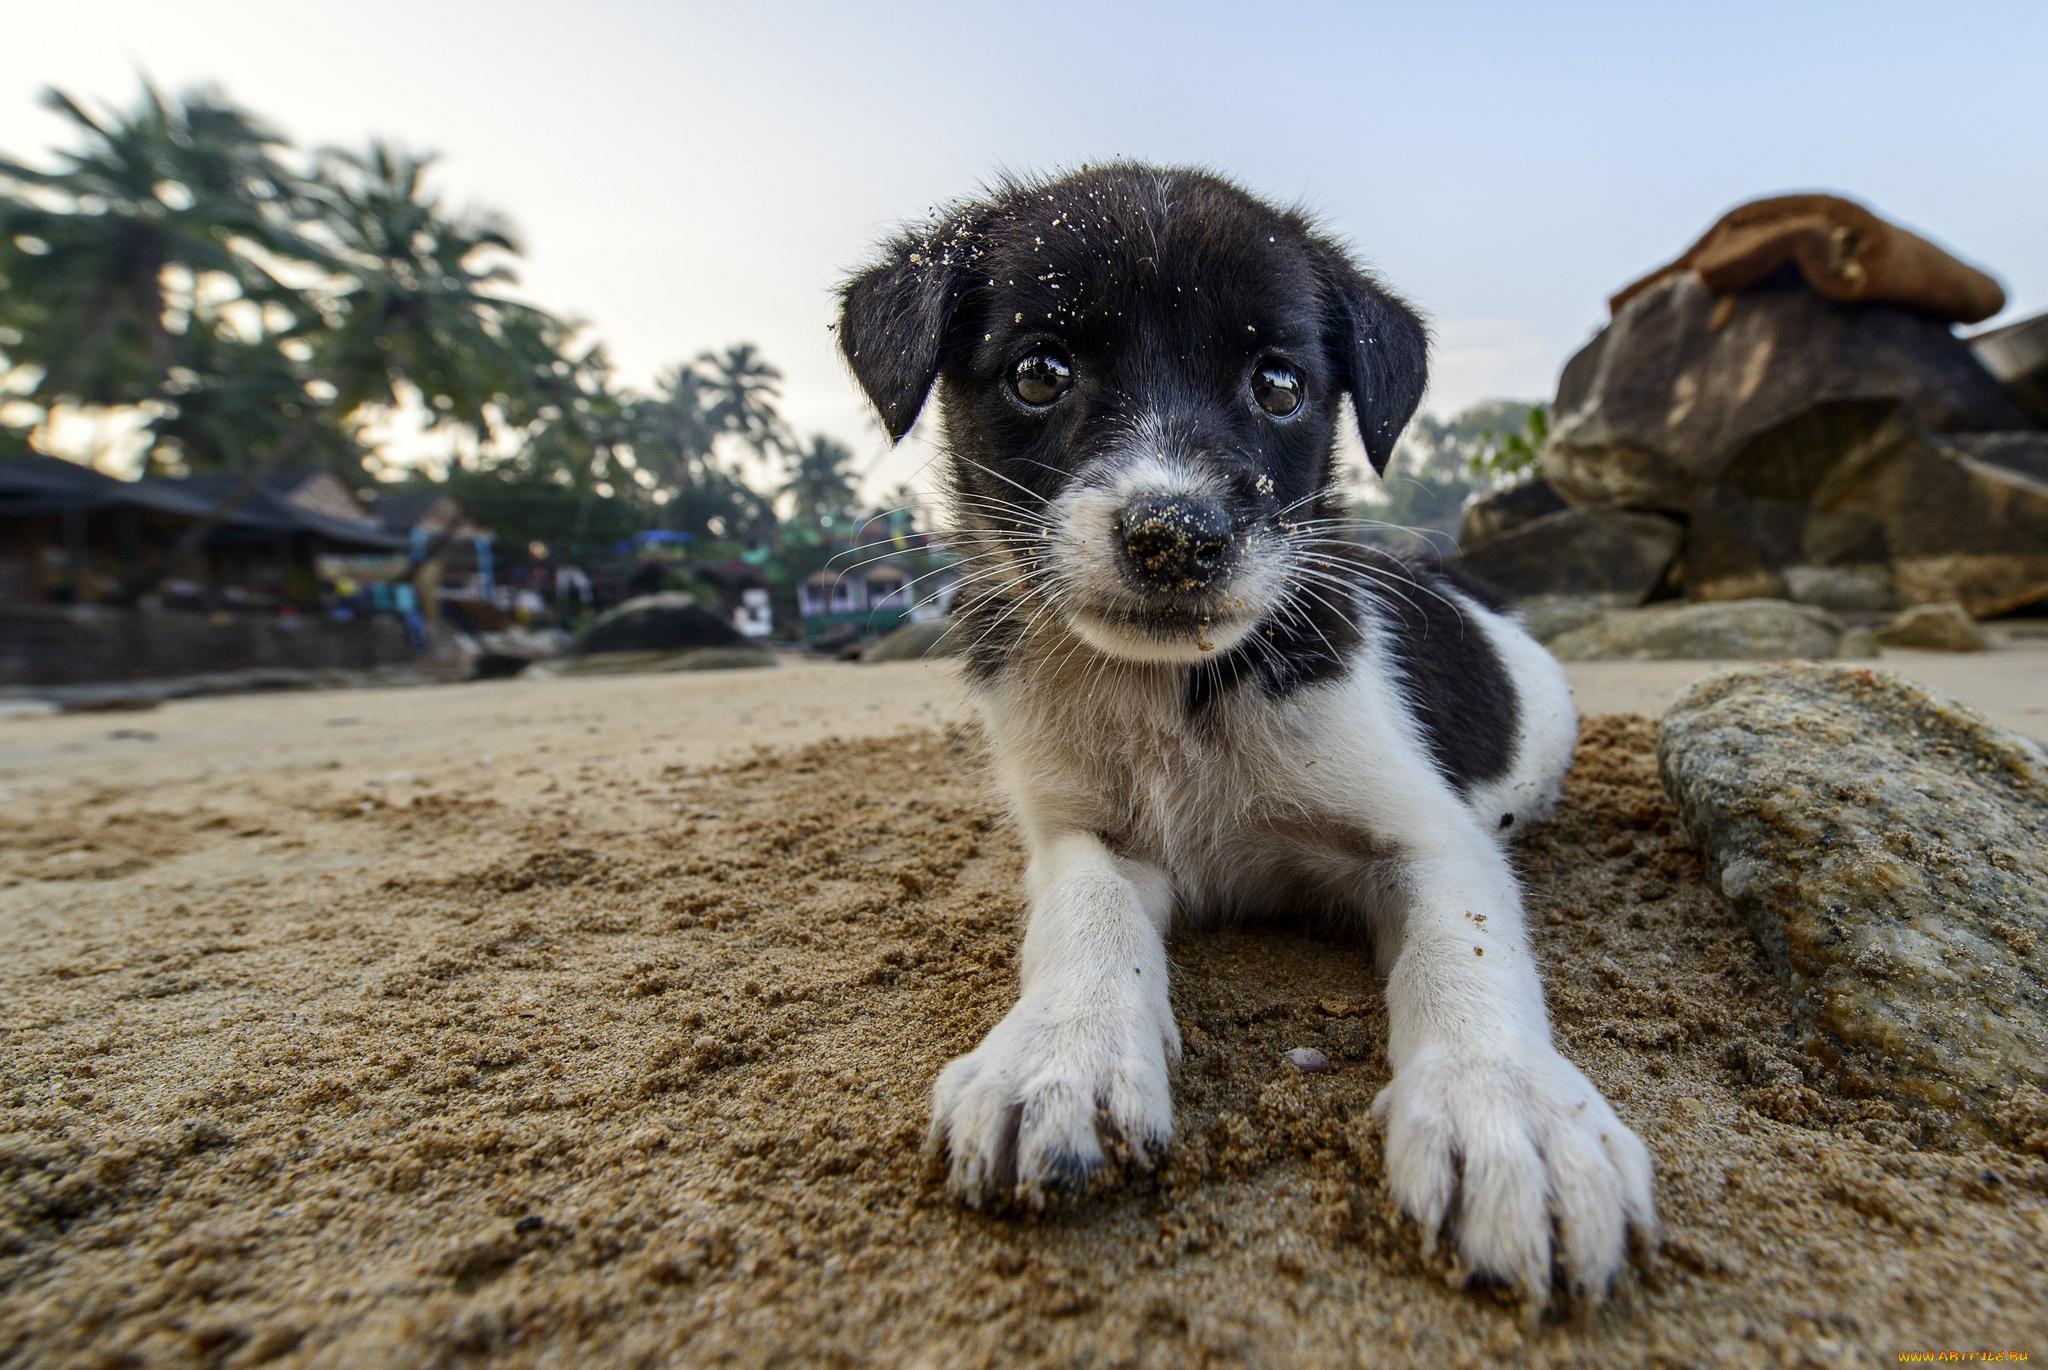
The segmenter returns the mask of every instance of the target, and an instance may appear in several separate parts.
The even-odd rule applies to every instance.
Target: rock
[[[1976,618],[1995,617],[2048,596],[2048,481],[2023,469],[2035,449],[2025,440],[1995,434],[1963,439],[1927,434],[1894,413],[1832,468],[1811,492],[1810,503],[1820,516],[1880,526],[1901,603],[1909,605],[1955,601]],[[1994,451],[2005,459],[1994,463],[1975,454]]]
[[[1885,525],[1877,515],[1866,511],[1811,508],[1812,488],[1786,489],[1787,483],[1754,465],[1736,464],[1723,477],[1735,482],[1703,492],[1692,504],[1682,580],[1688,599],[1702,601],[1778,596],[1844,612],[1879,612],[1898,608],[1897,586],[1889,566]]]
[[[530,668],[530,674],[540,677],[608,675],[773,667],[778,664],[773,653],[753,645],[692,648],[675,651],[612,651],[574,655]]]
[[[1839,613],[1884,612],[1898,608],[1898,597],[1893,575],[1888,565],[1878,563],[1835,567],[1803,565],[1787,566],[1782,573],[1788,599]]]
[[[1952,453],[2013,471],[2048,484],[2048,434],[2029,432],[2013,433],[1951,434],[1942,436],[1939,445]]]
[[[1544,516],[1565,510],[1568,506],[1547,481],[1539,477],[1512,486],[1475,496],[1462,510],[1458,541],[1461,549],[1469,549]]]
[[[1880,642],[1874,630],[1867,626],[1853,625],[1846,629],[1837,645],[1835,660],[1865,660],[1878,658],[1881,654]]]
[[[1723,487],[1702,492],[1692,503],[1685,546],[1683,581],[1688,600],[1710,601],[1789,597],[1783,568],[1803,560],[1801,545],[1807,511],[1782,501],[1752,498],[1740,491]]]
[[[485,652],[478,655],[471,664],[471,678],[477,680],[494,680],[515,678],[533,664],[533,658],[515,653]]]
[[[1601,620],[1609,608],[1597,596],[1539,596],[1517,601],[1514,606],[1526,629],[1538,642],[1547,643],[1565,633]]]
[[[1804,193],[1754,200],[1729,211],[1677,260],[1626,287],[1610,299],[1610,308],[1618,311],[1629,298],[1669,275],[1690,270],[1707,289],[1729,294],[1796,280],[1832,301],[1898,304],[1946,320],[1973,324],[1997,313],[2006,305],[2004,291],[1991,276],[1962,262],[1934,244],[1884,220],[1856,202],[1825,194]]]
[[[1618,604],[1639,604],[1662,580],[1683,541],[1684,531],[1676,522],[1658,515],[1607,509],[1574,509],[1545,515],[1459,554],[1461,567],[1516,600],[1541,595],[1601,595]]]
[[[2006,387],[2014,399],[2037,427],[2048,428],[2048,314],[2041,314],[1970,338],[1969,346],[1986,369]]]
[[[58,706],[62,713],[140,712],[159,708],[165,700],[159,695],[121,691],[116,689],[64,698]]]
[[[1744,660],[1834,657],[1840,648],[1845,626],[1834,615],[1813,607],[1769,598],[1698,604],[1663,605],[1610,612],[1600,622],[1566,632],[1546,645],[1560,661],[1635,660]]]
[[[1543,460],[1544,476],[1569,504],[1686,512],[1702,492],[1720,483],[1723,470],[1751,441],[1822,406],[1869,401],[1896,403],[1912,423],[1934,432],[2014,430],[2029,426],[2011,396],[1939,318],[1895,306],[1836,303],[1799,287],[1717,297],[1687,271],[1642,289],[1563,370]],[[1832,446],[1806,454],[1826,466],[1840,453]]]
[[[1286,1058],[1298,1072],[1305,1074],[1326,1072],[1331,1068],[1328,1058],[1322,1051],[1311,1048],[1295,1048],[1286,1053]]]
[[[949,656],[957,654],[963,644],[951,630],[955,626],[951,618],[910,621],[861,649],[857,658],[862,664]]]
[[[666,652],[689,648],[744,646],[748,641],[726,619],[703,608],[694,596],[680,592],[666,592],[630,599],[602,615],[574,639],[568,650],[573,656],[618,652]]]
[[[1989,649],[1989,642],[1974,620],[1957,604],[1951,603],[1917,605],[1907,610],[1892,622],[1876,631],[1876,640],[1884,646],[1955,652],[1984,651]]]
[[[1797,1029],[1807,1034],[1810,1053],[1835,1065],[1845,1090],[1879,1097],[1908,1112],[1937,1140],[2021,1142],[2013,1098],[2048,1085],[2048,768],[2040,746],[1882,669],[1784,663],[1717,674],[1695,684],[1662,719],[1658,740],[1659,771],[1691,837],[1702,848],[1711,885],[1748,921],[1774,971],[1792,993]]]

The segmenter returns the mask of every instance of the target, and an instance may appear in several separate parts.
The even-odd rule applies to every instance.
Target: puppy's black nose
[[[1133,499],[1120,514],[1120,528],[1128,563],[1138,582],[1157,590],[1193,590],[1203,587],[1229,564],[1232,542],[1231,520],[1221,504],[1195,496],[1147,496]]]

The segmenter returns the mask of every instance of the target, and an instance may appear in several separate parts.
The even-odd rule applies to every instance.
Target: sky
[[[1731,205],[1766,194],[1819,189],[1849,195],[1993,272],[2008,290],[2007,320],[2048,309],[2048,186],[2038,136],[2048,124],[2048,4],[2020,4],[1384,4],[694,4],[628,0],[252,4],[223,0],[68,0],[10,7],[0,82],[0,150],[36,162],[67,134],[35,97],[52,84],[89,101],[130,102],[139,72],[172,90],[211,80],[305,146],[388,137],[441,155],[440,182],[453,200],[503,210],[526,245],[519,294],[593,329],[633,386],[705,349],[750,339],[785,372],[785,416],[854,444],[872,495],[916,476],[927,454],[914,440],[893,455],[839,361],[830,333],[834,287],[881,236],[1007,171],[1032,172],[1121,157],[1209,166],[1274,200],[1304,205],[1431,318],[1437,342],[1426,409],[1446,415],[1484,397],[1547,398],[1563,363],[1604,321],[1608,293],[1678,253]]]

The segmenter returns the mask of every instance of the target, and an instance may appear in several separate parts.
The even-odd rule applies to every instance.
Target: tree
[[[723,353],[707,352],[700,354],[693,368],[701,379],[706,416],[716,434],[733,436],[764,461],[776,452],[785,451],[792,445],[775,406],[780,396],[781,372],[761,358],[755,345],[743,342],[728,347]]]
[[[333,239],[333,256],[346,274],[322,307],[328,325],[313,338],[312,370],[331,388],[328,411],[346,417],[371,407],[396,408],[410,389],[424,404],[430,428],[455,423],[486,439],[499,424],[518,425],[535,417],[544,397],[538,378],[552,369],[569,330],[548,314],[495,293],[515,279],[505,259],[520,252],[507,224],[491,213],[448,213],[425,185],[432,156],[412,155],[379,140],[363,154],[331,149],[323,153],[316,189],[321,209],[319,227]]]
[[[179,361],[159,391],[160,399],[148,428],[155,439],[144,455],[149,474],[248,468],[292,444],[306,462],[346,473],[359,473],[368,450],[353,433],[307,393],[306,369],[267,339],[247,343],[231,332],[211,330],[184,338]]]
[[[283,139],[206,88],[169,101],[147,84],[135,108],[98,119],[62,91],[47,91],[44,103],[70,120],[82,136],[79,149],[57,154],[59,169],[46,171],[0,157],[0,309],[12,361],[43,372],[28,398],[39,404],[123,405],[163,399],[168,379],[221,337],[238,338],[251,319],[263,330],[267,306],[277,306],[290,328],[300,296],[278,276],[280,263],[319,255],[296,231],[304,207],[300,184],[277,160]]]
[[[654,477],[658,488],[670,494],[671,515],[681,521],[674,525],[690,532],[712,511],[699,511],[698,493],[706,479],[712,458],[712,445],[719,432],[707,406],[707,381],[695,368],[678,365],[659,375],[654,396],[633,398],[628,404],[628,421],[634,460]]]
[[[793,515],[798,519],[828,525],[844,517],[854,502],[856,475],[852,468],[855,455],[848,446],[824,435],[814,435],[807,444],[791,455],[787,478],[778,493],[790,498]]]
[[[158,467],[243,467],[253,474],[316,458],[360,479],[364,450],[350,435],[366,411],[420,397],[430,426],[459,425],[482,439],[535,417],[573,330],[538,310],[502,297],[517,243],[495,215],[449,212],[425,184],[432,159],[374,142],[364,154],[327,150],[303,174],[282,163],[283,139],[209,89],[169,101],[147,84],[135,109],[98,119],[59,91],[45,98],[81,132],[80,148],[58,153],[55,171],[0,158],[0,326],[12,364],[42,373],[27,397],[36,404],[147,405]]]
[[[1541,452],[1548,435],[1550,407],[1546,402],[1528,406],[1520,428],[1497,430],[1488,428],[1480,434],[1480,450],[1468,459],[1468,469],[1490,486],[1497,487],[1540,475]]]
[[[1354,509],[1362,537],[1389,545],[1446,553],[1454,548],[1464,504],[1474,493],[1511,482],[1516,473],[1490,455],[1498,449],[1501,431],[1519,431],[1532,406],[1526,401],[1487,399],[1447,419],[1418,414],[1400,440],[1382,480],[1365,488]]]

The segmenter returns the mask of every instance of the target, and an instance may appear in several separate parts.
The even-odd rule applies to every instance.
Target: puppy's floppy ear
[[[947,336],[972,257],[979,223],[969,212],[956,211],[928,232],[906,232],[885,244],[881,260],[842,286],[838,339],[843,355],[893,440],[900,441],[913,425],[945,359]]]
[[[1326,245],[1324,253],[1326,278],[1325,331],[1332,357],[1350,395],[1366,452],[1376,474],[1383,475],[1396,441],[1414,413],[1426,384],[1429,337],[1424,323],[1409,306],[1352,264],[1342,253]]]

